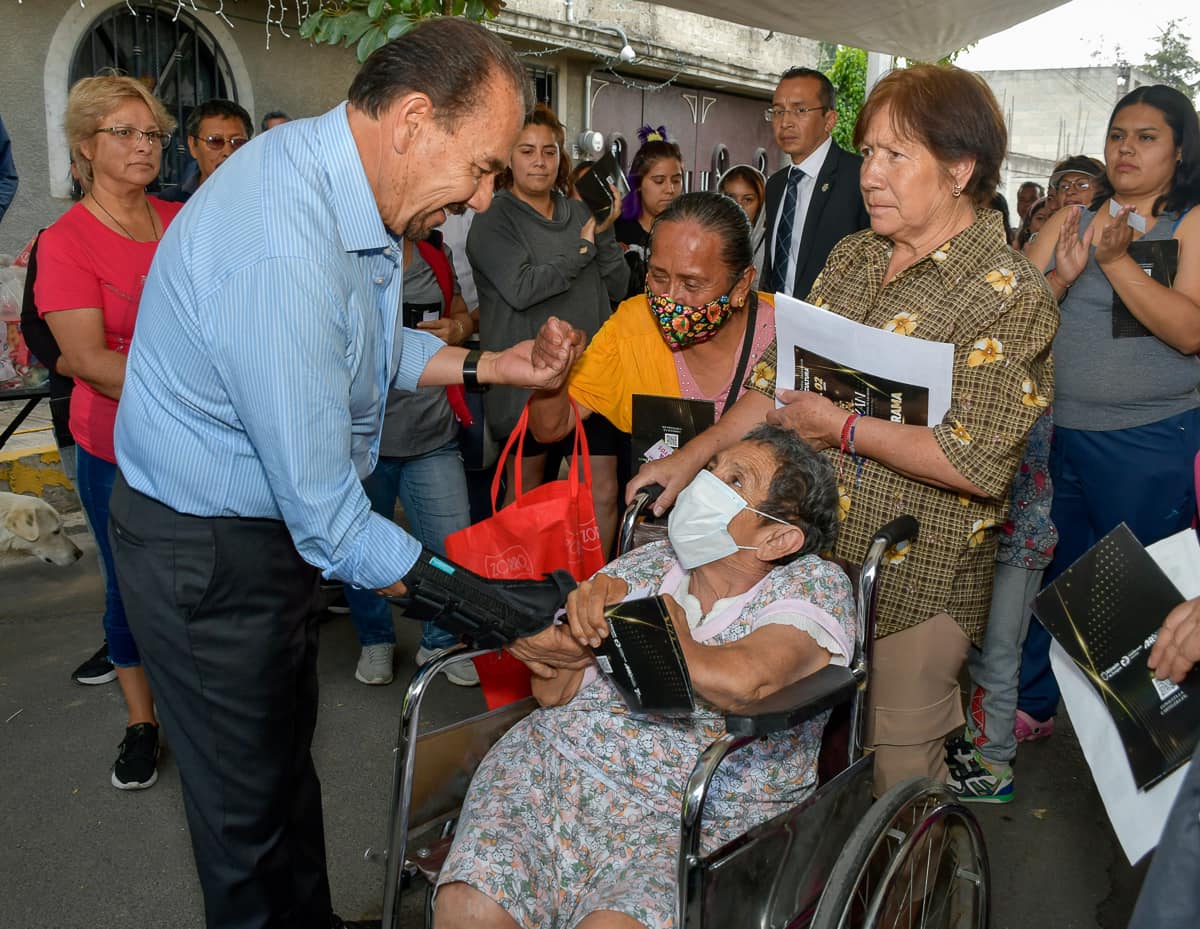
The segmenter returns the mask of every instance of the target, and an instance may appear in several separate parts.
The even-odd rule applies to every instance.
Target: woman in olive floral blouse
[[[964,721],[957,679],[969,647],[980,645],[989,607],[998,528],[1004,522],[1008,491],[1029,431],[1051,399],[1053,378],[1049,348],[1058,323],[1057,308],[1041,273],[1008,247],[999,213],[976,206],[991,200],[1006,147],[1006,130],[997,102],[981,79],[955,67],[921,66],[892,72],[876,85],[859,116],[854,138],[864,157],[860,183],[872,226],[836,245],[810,294],[811,302],[858,322],[907,336],[954,344],[951,404],[942,420],[927,427],[860,417],[816,393],[779,389],[776,411],[775,352],[769,349],[750,376],[754,388],[714,427],[669,459],[646,466],[629,487],[656,481],[668,487],[657,508],[663,508],[696,469],[762,417],[796,431],[829,456],[839,477],[843,524],[835,554],[853,561],[862,560],[873,531],[899,514],[913,514],[922,524],[918,541],[888,553],[891,566],[880,588],[867,735],[875,749],[877,794],[913,775],[948,776],[942,740]]]

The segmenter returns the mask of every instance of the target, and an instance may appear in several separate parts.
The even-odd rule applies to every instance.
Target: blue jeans
[[[1048,585],[1101,538],[1123,521],[1142,544],[1148,545],[1189,527],[1197,508],[1193,463],[1200,446],[1200,410],[1192,410],[1155,423],[1123,430],[1087,431],[1055,426],[1050,455],[1050,469],[1054,491],[1051,515],[1060,537],[1053,560],[1045,574],[1044,583]],[[1049,664],[1050,635],[1035,618],[1030,624],[1023,651],[1018,708],[1040,721],[1056,714],[1060,693]]]
[[[105,610],[103,622],[111,662],[118,667],[133,667],[141,664],[141,658],[127,621],[123,602],[118,585],[108,530],[109,516],[109,503],[116,474],[116,465],[93,455],[77,444],[75,448],[76,484],[84,510],[96,541],[105,576]]]
[[[445,557],[444,537],[470,525],[467,484],[456,440],[424,455],[402,458],[381,456],[374,472],[363,481],[363,486],[374,512],[393,519],[397,497],[403,507],[412,535],[427,547]],[[387,601],[372,591],[346,585],[345,594],[361,646],[395,643],[395,636],[391,608]],[[444,648],[457,643],[458,636],[425,622],[421,642],[422,647],[432,649]]]

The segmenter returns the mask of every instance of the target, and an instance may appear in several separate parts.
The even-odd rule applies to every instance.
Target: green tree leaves
[[[854,152],[853,131],[858,115],[866,97],[867,54],[864,50],[846,46],[839,46],[833,63],[826,73],[835,88],[837,99],[838,121],[832,133],[835,142],[846,151]]]
[[[324,0],[301,24],[300,36],[313,42],[349,48],[354,45],[357,59],[361,62],[382,45],[408,32],[421,20],[435,16],[461,16],[476,22],[494,18],[504,6],[504,0]]]

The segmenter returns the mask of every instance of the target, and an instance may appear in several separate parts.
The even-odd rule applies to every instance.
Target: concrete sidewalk
[[[0,816],[6,837],[0,848],[0,929],[202,929],[203,915],[168,732],[158,784],[150,790],[126,793],[111,788],[108,774],[124,729],[124,707],[116,684],[85,688],[70,681],[69,672],[101,643],[102,584],[90,540],[84,536],[85,557],[69,568],[51,568],[29,559],[0,563],[0,779]],[[1061,726],[1051,740],[1022,747],[1015,800],[1006,806],[976,808],[986,833],[993,875],[992,929],[1124,929],[1142,876],[1121,858],[1069,724]],[[365,848],[384,846],[395,729],[403,683],[411,672],[418,626],[399,620],[398,679],[391,687],[365,687],[352,678],[359,647],[347,617],[339,617],[321,627],[321,710],[313,754],[323,783],[329,872],[335,907],[345,919],[380,916],[382,866],[364,859]],[[428,725],[483,709],[480,693],[455,687],[443,680],[434,684]],[[410,893],[405,902],[406,925],[420,925],[421,897]]]

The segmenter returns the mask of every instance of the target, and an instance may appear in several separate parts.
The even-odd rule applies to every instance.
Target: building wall
[[[528,62],[557,71],[558,108],[572,140],[589,124],[589,76],[616,86],[621,80],[605,68],[611,64],[623,79],[652,87],[675,75],[674,84],[661,90],[626,94],[629,100],[661,94],[647,110],[676,107],[698,88],[723,101],[712,113],[742,110],[757,120],[744,97],[768,101],[779,73],[793,65],[816,65],[819,44],[811,40],[780,35],[767,39],[767,32],[630,0],[514,0],[491,26],[522,52],[542,53]],[[123,0],[75,0],[38,0],[22,4],[8,4],[3,13],[3,52],[0,56],[0,112],[12,137],[20,184],[16,199],[0,226],[0,253],[15,254],[34,232],[53,221],[68,206],[66,145],[60,129],[68,72],[76,40],[86,25]],[[256,122],[266,110],[282,109],[294,116],[314,115],[342,100],[357,67],[352,50],[312,45],[299,39],[292,12],[286,25],[290,40],[273,27],[268,51],[265,24],[266,0],[241,0],[226,6],[232,29],[208,12],[198,13],[198,20],[215,35],[242,78],[238,89],[240,101],[249,104]],[[615,34],[588,24],[621,25],[640,59],[631,66],[615,62],[622,42]],[[668,126],[674,135],[702,137],[704,126]],[[612,122],[624,131],[641,123],[632,110]],[[763,127],[756,125],[746,138],[763,136]],[[697,161],[708,159],[707,144]],[[772,164],[780,154],[771,146]]]
[[[1029,179],[1045,184],[1054,163],[1069,155],[1084,154],[1102,159],[1106,126],[1114,105],[1129,90],[1155,81],[1150,75],[1135,69],[1107,66],[1086,68],[1020,70],[980,72],[995,94],[1005,116],[1009,134],[1009,157],[1003,169],[1001,190],[1013,204],[1019,184]]]
[[[60,130],[61,112],[51,114],[48,128],[46,72],[54,69],[55,62],[47,62],[56,32],[66,17],[80,17],[88,23],[123,0],[85,0],[85,9],[80,9],[79,0],[38,0],[6,8],[3,12],[3,52],[0,56],[0,111],[12,140],[20,183],[16,199],[0,224],[0,253],[15,254],[34,232],[50,223],[70,204],[65,196],[66,144]],[[295,117],[318,114],[343,99],[357,66],[352,51],[312,45],[299,39],[293,23],[287,23],[290,41],[274,29],[268,52],[264,21],[266,2],[242,0],[237,4],[228,4],[233,29],[226,27],[210,13],[200,13],[197,19],[217,37],[228,55],[232,52],[242,60],[251,87],[238,87],[243,103],[251,96],[256,124],[263,112],[281,108]],[[60,140],[51,158],[48,129]],[[70,61],[58,62],[64,74]]]

